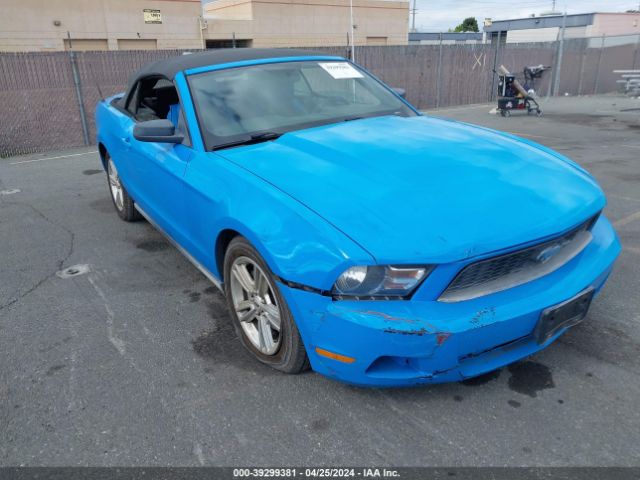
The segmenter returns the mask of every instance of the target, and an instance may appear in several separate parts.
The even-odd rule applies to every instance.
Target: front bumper
[[[300,330],[313,369],[317,372],[348,383],[373,386],[399,386],[464,380],[496,369],[530,355],[546,347],[566,331],[562,330],[540,346],[533,337],[533,331],[542,311],[546,308],[561,303],[589,287],[593,287],[598,292],[604,284],[620,251],[620,244],[610,222],[602,215],[592,229],[593,239],[581,253],[559,269],[532,282],[486,296],[456,303],[437,302],[437,295],[416,295],[410,301],[335,301],[328,297],[279,284]],[[352,363],[346,363],[319,355],[316,347],[355,359]]]

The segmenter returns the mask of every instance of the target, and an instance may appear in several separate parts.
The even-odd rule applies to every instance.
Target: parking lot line
[[[505,132],[510,134],[515,135],[526,137],[537,138],[551,140],[563,140],[562,138],[556,137],[547,136],[531,134],[519,132]]]
[[[638,212],[633,213],[614,222],[613,221],[613,226],[618,227],[620,227],[628,224],[631,223],[636,220],[640,219],[640,211],[636,211]]]
[[[90,151],[88,152],[79,153],[73,154],[65,155],[50,157],[33,159],[15,162],[10,163],[10,165],[17,165],[30,163],[46,161],[51,160],[65,158],[80,156],[94,154],[98,151]]]
[[[421,112],[429,115],[434,115],[438,113],[445,112],[465,110],[475,109],[482,108],[491,108],[491,105],[485,104],[477,104],[473,105],[463,105],[454,107],[444,108],[438,108],[420,110]]]
[[[622,196],[614,194],[609,193],[608,196],[610,197],[629,201],[640,202],[640,198],[635,198],[626,196]]]

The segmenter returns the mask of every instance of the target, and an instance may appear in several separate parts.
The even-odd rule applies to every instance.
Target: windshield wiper
[[[216,145],[212,150],[217,150],[237,146],[254,144],[273,140],[277,139],[283,135],[283,133],[271,132],[261,132],[263,133],[253,134],[245,139],[218,145]]]
[[[250,140],[254,142],[273,140],[277,139],[278,138],[283,135],[282,133],[272,132],[262,132],[264,133],[254,134],[250,136]]]
[[[348,117],[345,117],[342,121],[347,122],[369,118],[384,116],[388,115],[399,116],[406,116],[400,111],[397,111],[393,112],[380,112],[364,115]]]

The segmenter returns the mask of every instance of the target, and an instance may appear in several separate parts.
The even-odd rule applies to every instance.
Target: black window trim
[[[128,109],[130,103],[134,95],[138,92],[141,82],[153,79],[164,79],[170,82],[176,90],[180,106],[180,114],[185,126],[185,138],[181,144],[186,147],[193,149],[192,134],[191,129],[185,113],[184,112],[184,102],[180,91],[175,82],[163,75],[154,74],[139,78],[126,94],[114,100],[111,104],[113,106],[118,110],[129,117],[135,124],[141,122]]]

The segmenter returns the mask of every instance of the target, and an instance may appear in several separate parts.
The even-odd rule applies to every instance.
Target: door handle
[[[123,142],[124,142],[128,144],[130,143],[130,138],[128,137],[124,137],[122,138]]]

